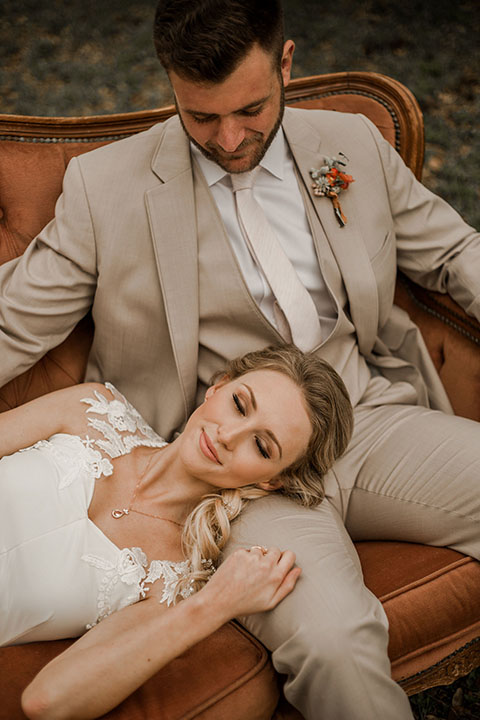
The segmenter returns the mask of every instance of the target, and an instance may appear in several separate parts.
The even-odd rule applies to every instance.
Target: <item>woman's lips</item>
[[[199,442],[201,450],[205,456],[217,464],[221,464],[213,444],[206,432],[202,429]]]

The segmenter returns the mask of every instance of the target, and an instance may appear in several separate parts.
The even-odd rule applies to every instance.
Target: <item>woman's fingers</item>
[[[268,559],[274,561],[278,561],[281,557],[283,553],[280,549],[276,547],[272,547],[268,548],[261,546],[253,546],[247,549],[248,552],[261,557],[268,557]]]
[[[283,580],[277,589],[272,599],[272,608],[276,606],[280,602],[294,589],[295,585],[301,574],[301,568],[297,567],[294,567],[285,575]]]
[[[279,551],[280,555],[279,556],[278,563],[279,567],[285,570],[285,572],[290,569],[294,565],[296,558],[295,554],[291,550],[287,550],[282,552]]]
[[[247,550],[252,552],[255,551],[260,551],[262,555],[266,555],[268,551],[268,549],[263,546],[253,545],[255,546],[252,546]]]
[[[268,551],[271,558],[277,564],[272,567],[273,594],[271,601],[270,609],[274,607],[292,591],[301,573],[301,569],[295,566],[296,555],[291,550],[282,551],[278,548],[272,548]]]
[[[285,555],[289,556],[293,556],[293,563],[295,558],[294,554],[290,551],[282,551],[277,547],[273,547],[267,548],[263,546],[258,546],[257,545],[246,548],[247,552],[261,556],[267,557],[272,560],[275,559],[278,563]]]
[[[272,609],[293,589],[301,571],[294,567],[295,555],[290,551],[282,551],[277,547],[268,548],[254,546],[250,548],[241,548],[230,556],[214,575],[205,588],[208,594],[212,593],[216,604],[222,606],[230,614],[229,618],[263,612]]]
[[[257,612],[271,609],[287,595],[292,591],[301,572],[300,568],[295,568],[295,555],[291,550],[283,551],[276,547],[266,548],[260,546],[254,546],[246,550],[249,555],[248,560],[254,562],[256,572],[254,589],[252,593],[252,601],[254,593],[264,607],[249,612]],[[248,570],[250,577],[253,581],[252,567]]]

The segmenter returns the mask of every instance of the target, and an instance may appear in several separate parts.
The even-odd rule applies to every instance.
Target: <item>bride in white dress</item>
[[[75,637],[81,638],[47,665],[24,691],[21,705],[29,718],[97,717],[115,706],[164,665],[234,617],[271,609],[292,590],[300,574],[292,552],[256,547],[236,551],[214,574],[233,521],[247,501],[277,489],[308,506],[319,503],[323,495],[321,478],[346,447],[352,430],[352,409],[343,382],[328,364],[291,346],[279,349],[267,348],[231,362],[221,379],[208,389],[204,403],[191,415],[183,432],[168,445],[112,385],[85,384],[52,393],[0,415],[0,645]]]

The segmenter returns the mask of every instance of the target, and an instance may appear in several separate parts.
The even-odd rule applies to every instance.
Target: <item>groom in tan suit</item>
[[[0,385],[21,372],[64,338],[91,307],[96,328],[86,379],[113,381],[163,437],[171,437],[202,398],[210,376],[229,358],[294,336],[238,219],[231,177],[257,168],[253,194],[318,313],[321,336],[310,348],[330,362],[344,378],[355,408],[355,432],[349,449],[325,479],[326,498],[316,510],[301,509],[279,496],[253,502],[236,525],[232,545],[273,544],[293,549],[304,572],[294,592],[272,612],[246,619],[244,624],[272,650],[275,667],[287,675],[286,696],[310,720],[399,720],[412,717],[407,698],[389,676],[387,621],[380,604],[365,587],[352,539],[398,539],[450,546],[480,559],[479,424],[455,417],[415,325],[392,303],[397,265],[410,277],[429,288],[448,292],[471,314],[480,320],[480,238],[449,206],[418,183],[396,153],[365,117],[321,111],[283,109],[283,88],[289,82],[294,44],[283,40],[281,11],[277,0],[161,0],[157,12],[155,34],[157,50],[174,88],[179,115],[138,135],[71,160],[55,217],[20,258],[0,267]],[[355,181],[340,197],[347,224],[341,227],[329,198],[312,196],[310,172],[341,152]]]

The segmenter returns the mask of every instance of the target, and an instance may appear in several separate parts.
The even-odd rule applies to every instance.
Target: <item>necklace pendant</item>
[[[128,509],[115,509],[111,511],[111,514],[114,519],[119,519],[126,515],[128,515],[129,511]]]

